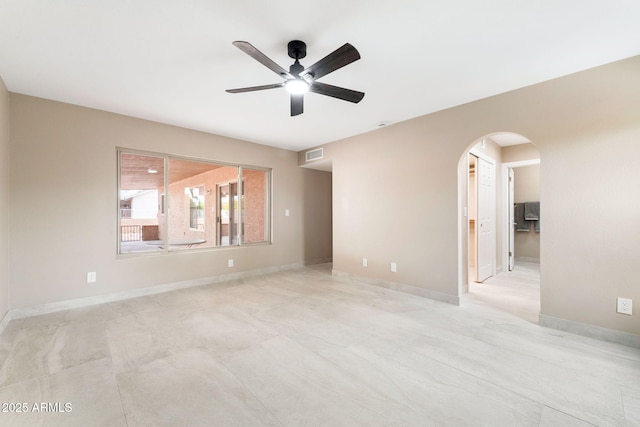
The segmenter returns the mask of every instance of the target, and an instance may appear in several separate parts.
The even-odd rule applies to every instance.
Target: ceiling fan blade
[[[227,89],[226,92],[231,93],[239,93],[255,91],[270,89],[279,88],[284,86],[284,82],[281,83],[273,84],[257,86],[241,88],[233,89]]]
[[[332,97],[351,102],[356,103],[360,102],[364,98],[365,93],[318,82],[312,82],[309,89],[312,92]]]
[[[318,79],[361,58],[360,55],[356,48],[347,43],[309,67],[300,73],[303,78]]]
[[[303,113],[303,95],[301,94],[291,94],[291,116],[294,116],[299,115]]]
[[[234,41],[232,44],[259,62],[279,75],[284,78],[293,78],[293,76],[286,70],[277,64],[256,48],[248,42],[244,41]]]

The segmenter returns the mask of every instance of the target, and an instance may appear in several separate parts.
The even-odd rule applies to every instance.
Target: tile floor
[[[640,350],[542,328],[509,304],[502,308],[493,288],[472,289],[459,307],[331,277],[330,266],[324,265],[40,316],[11,322],[0,338],[0,403],[10,410],[9,404],[27,403],[27,413],[0,412],[1,426],[410,426],[640,426]],[[508,278],[497,277],[493,287],[507,286]],[[42,402],[52,404],[37,412]]]
[[[472,298],[496,309],[510,313],[516,316],[537,324],[540,311],[540,267],[539,263],[516,261],[513,271],[502,273],[488,279],[482,283],[470,283],[467,298]]]

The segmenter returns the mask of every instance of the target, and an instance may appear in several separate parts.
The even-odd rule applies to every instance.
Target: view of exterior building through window
[[[266,242],[270,241],[269,228],[270,169],[222,164],[200,160],[184,159],[166,155],[120,150],[119,155],[119,253],[160,252],[199,248],[208,248]]]

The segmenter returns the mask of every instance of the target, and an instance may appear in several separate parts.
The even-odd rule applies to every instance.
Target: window
[[[199,248],[210,248],[270,242],[270,169],[224,164],[201,160],[185,159],[167,155],[126,150],[118,150],[119,202],[118,206],[119,238],[118,250],[119,254],[175,251]]]

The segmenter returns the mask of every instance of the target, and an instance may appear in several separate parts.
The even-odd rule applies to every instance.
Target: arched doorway
[[[522,208],[525,202],[540,206],[539,186],[540,156],[534,144],[524,136],[509,132],[498,132],[486,135],[473,142],[461,156],[458,168],[459,182],[459,292],[461,296],[469,294],[478,298],[482,297],[496,307],[517,314],[518,307],[522,308],[521,316],[536,322],[539,312],[539,253],[540,223],[528,219],[529,232],[514,230],[514,203],[518,203],[518,209]],[[532,255],[531,250],[536,247],[532,242],[537,242],[537,253]],[[481,295],[485,291],[493,294]],[[524,254],[524,247],[530,252]],[[516,260],[517,266],[510,262]]]

